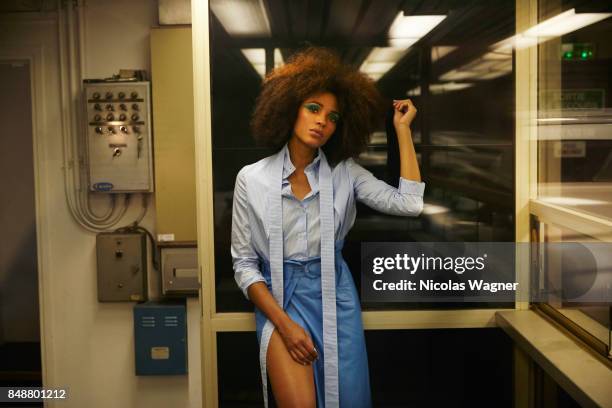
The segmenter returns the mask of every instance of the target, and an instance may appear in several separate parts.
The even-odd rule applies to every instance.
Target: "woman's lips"
[[[312,136],[323,139],[323,132],[315,129],[310,129],[309,132]]]

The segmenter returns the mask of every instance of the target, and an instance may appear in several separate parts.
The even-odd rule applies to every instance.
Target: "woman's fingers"
[[[296,348],[292,350],[291,349],[290,353],[295,361],[300,364],[303,365],[309,365],[311,361],[307,358],[306,354],[302,352],[299,348]]]
[[[314,347],[311,342],[307,342],[311,344],[302,344],[300,348],[302,354],[306,357],[309,362],[313,362],[318,356]]]
[[[297,343],[289,349],[289,351],[293,359],[300,364],[304,365],[308,365],[312,363],[318,356],[312,343],[309,339]]]
[[[308,365],[318,357],[318,354],[315,349],[311,338],[306,330],[295,322],[292,322],[285,331],[281,334],[286,347],[292,358],[298,363],[304,365]]]
[[[403,112],[404,112],[411,109],[415,107],[410,99],[405,99],[407,100],[394,100],[393,103],[394,108]]]
[[[306,364],[306,360],[303,358],[301,356],[296,350],[290,350],[289,352],[294,361],[301,365],[305,365]]]

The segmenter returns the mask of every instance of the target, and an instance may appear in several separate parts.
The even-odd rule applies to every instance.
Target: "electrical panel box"
[[[103,302],[136,301],[143,301],[147,299],[147,284],[146,235],[142,233],[98,233],[97,238],[97,271],[98,301]]]
[[[199,281],[197,254],[197,247],[161,247],[162,290],[164,295],[181,295],[192,294],[197,295],[200,286]]]
[[[84,86],[86,106],[88,163],[89,165],[89,190],[97,192],[117,193],[138,192],[153,192],[152,143],[150,109],[150,83],[145,81],[137,82],[124,81],[120,82],[113,82],[86,80]]]
[[[156,302],[148,302],[134,305],[135,361],[136,375],[174,375],[187,374],[187,344],[186,309],[185,304],[168,304]]]

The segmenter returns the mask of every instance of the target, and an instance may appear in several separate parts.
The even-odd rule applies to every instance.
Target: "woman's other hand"
[[[393,100],[394,114],[393,120],[396,131],[399,131],[403,127],[409,127],[415,116],[416,116],[417,110],[410,99],[403,100]]]
[[[282,327],[277,329],[291,357],[298,363],[304,365],[308,365],[318,358],[318,354],[311,339],[306,330],[292,320],[289,319]]]

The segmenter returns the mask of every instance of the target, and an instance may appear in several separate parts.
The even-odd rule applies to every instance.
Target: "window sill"
[[[523,311],[517,310],[496,312],[496,324],[510,336],[520,349],[524,351],[566,391],[578,402],[583,406],[612,406],[612,393],[609,388],[612,383],[612,370],[606,365],[543,317],[532,311],[527,310]]]

